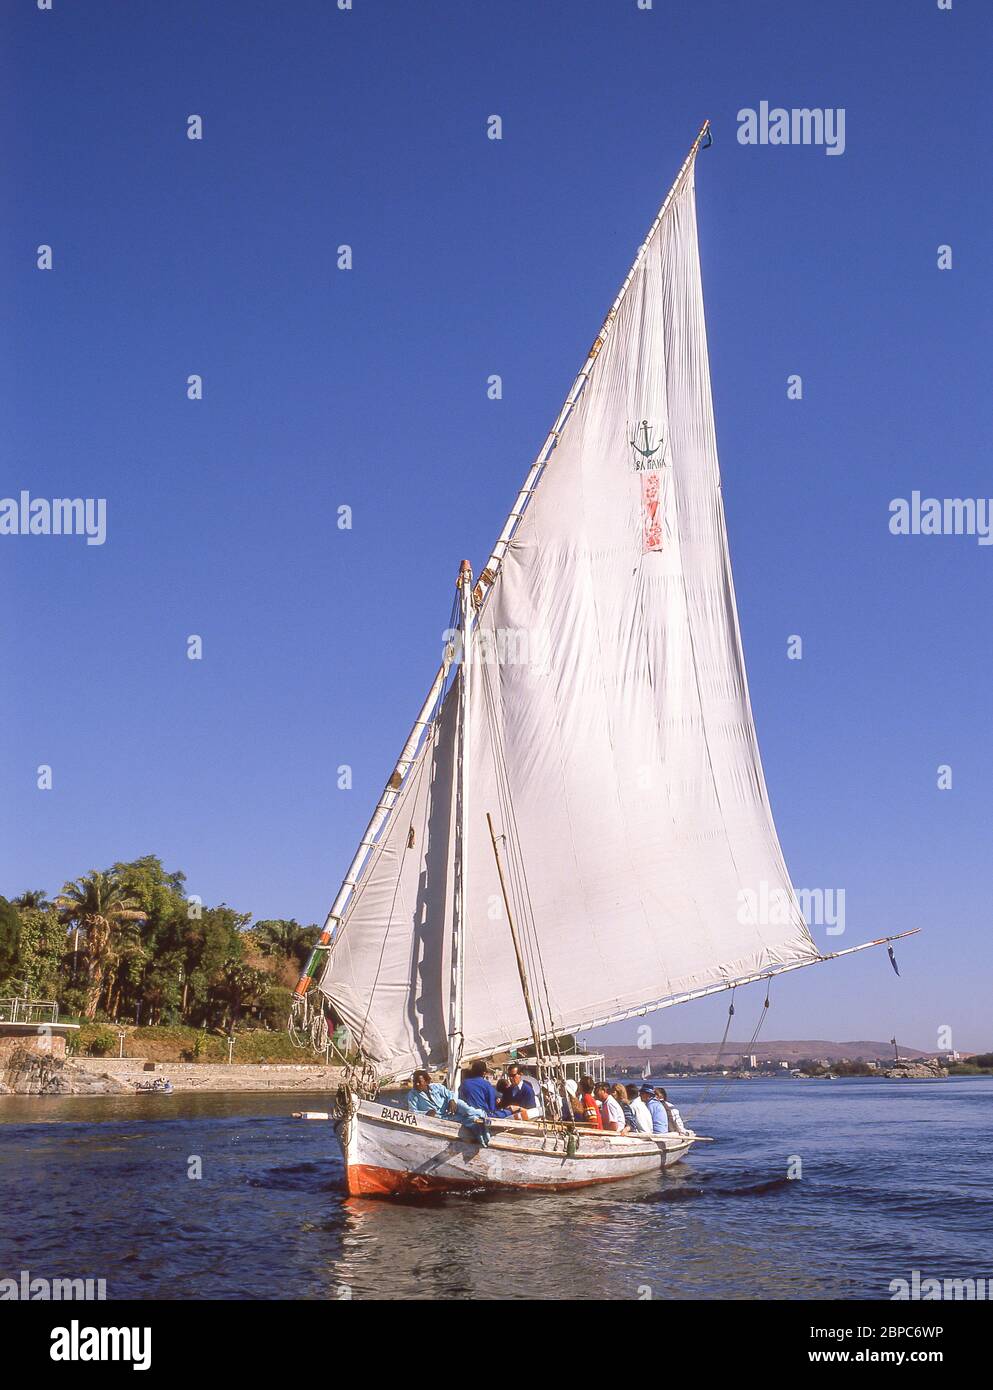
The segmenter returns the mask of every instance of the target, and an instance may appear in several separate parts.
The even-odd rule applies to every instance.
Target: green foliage
[[[74,949],[74,977],[81,964],[85,979],[85,1017],[94,1019],[102,1001],[111,1017],[116,1017],[120,1004],[119,974],[122,964],[141,952],[140,936],[137,925],[146,917],[137,900],[129,896],[116,869],[105,872],[93,870],[74,881],[66,883],[55,901],[62,922],[73,930],[81,950]]]
[[[301,968],[305,965],[313,946],[319,937],[320,929],[315,925],[303,927],[293,919],[268,919],[257,922],[249,932],[262,956],[295,959]]]
[[[149,1028],[134,1028],[129,1030],[125,1050],[127,1055],[144,1057],[157,1062],[191,1062],[228,1063],[228,1038],[224,1033],[206,1031],[184,1026],[156,1026]],[[297,1048],[285,1032],[258,1029],[236,1033],[232,1059],[234,1063],[301,1063],[312,1059],[312,1055]]]
[[[4,898],[0,896],[0,982],[6,983],[12,981],[20,966],[21,954],[20,948],[21,928],[20,916],[16,908]]]
[[[965,1062],[946,1064],[950,1076],[984,1076],[993,1075],[993,1054],[980,1054]]]
[[[23,893],[13,900],[15,906],[19,909],[28,908],[44,910],[52,906],[49,901],[44,890],[30,890]]]
[[[19,966],[19,977],[29,996],[36,999],[55,1000],[59,994],[67,948],[66,930],[53,904],[47,904],[43,907],[27,905],[19,908],[21,927],[21,958]],[[42,896],[31,894],[22,897]]]
[[[272,1030],[284,1029],[290,1014],[294,991],[285,987],[276,985],[269,987],[261,1002],[259,1017],[265,1027]]]
[[[33,999],[56,999],[62,1019],[77,1015],[89,1025],[71,1044],[82,1053],[103,1048],[96,1056],[118,1052],[117,1024],[129,1027],[126,1051],[141,1056],[146,1045],[169,1053],[162,1060],[179,1059],[182,1052],[198,1060],[227,1061],[226,1032],[236,1029],[235,1059],[251,1061],[260,1050],[276,1060],[300,1060],[301,1054],[282,1034],[291,1006],[291,990],[320,931],[291,919],[266,919],[250,926],[251,917],[224,904],[209,907],[188,895],[185,873],[166,870],[160,858],[148,854],[68,881],[50,903],[43,890],[24,892],[10,904],[0,898],[0,980],[11,994],[25,989]]]
[[[83,1023],[76,1038],[76,1052],[81,1055],[97,1057],[110,1057],[118,1054],[120,1043],[117,1030],[100,1024]]]

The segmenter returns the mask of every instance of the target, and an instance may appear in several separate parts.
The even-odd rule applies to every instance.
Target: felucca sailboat
[[[356,1057],[333,1111],[350,1193],[370,1195],[459,1187],[566,1188],[634,1176],[680,1160],[695,1141],[693,1133],[639,1136],[595,1132],[554,1119],[493,1121],[488,1147],[456,1123],[375,1100],[379,1091],[418,1068],[444,1069],[453,1090],[469,1060],[528,1045],[540,1077],[555,1076],[558,1038],[824,961],[804,921],[774,827],[749,701],[720,490],[696,225],[695,164],[711,135],[705,122],[647,234],[478,579],[463,560],[445,656],[333,904],[318,944],[297,987],[296,1026],[330,1018],[347,1028]]]

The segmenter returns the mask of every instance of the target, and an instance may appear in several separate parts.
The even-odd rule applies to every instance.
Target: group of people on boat
[[[408,1110],[457,1121],[485,1146],[489,1144],[492,1119],[519,1121],[549,1120],[606,1132],[636,1136],[688,1132],[677,1108],[669,1101],[665,1089],[646,1079],[640,1085],[595,1081],[590,1075],[541,1083],[524,1073],[519,1063],[512,1061],[495,1083],[486,1061],[476,1060],[464,1074],[457,1094],[425,1070],[415,1071],[407,1098]]]

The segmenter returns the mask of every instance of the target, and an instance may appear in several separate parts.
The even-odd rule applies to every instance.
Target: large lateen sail
[[[467,845],[468,912],[465,927],[464,1056],[483,1054],[530,1036],[485,812],[515,846],[516,885],[533,923],[532,952],[539,953],[543,1015],[556,1031],[571,1031],[631,1014],[678,995],[819,958],[790,882],[771,815],[749,701],[729,560],[715,439],[698,250],[692,157],[635,269],[582,391],[488,589],[476,629],[469,715],[473,734],[464,775],[471,790]],[[390,1071],[445,1061],[452,908],[457,692],[452,688],[419,754],[336,935],[320,986],[373,1061]]]

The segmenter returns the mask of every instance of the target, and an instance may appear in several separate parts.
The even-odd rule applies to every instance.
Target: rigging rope
[[[705,1089],[694,1111],[694,1116],[701,1113],[711,1105],[724,1099],[736,1078],[732,1075],[725,1080],[723,1085],[711,1102],[706,1099],[707,1094],[717,1082],[714,1078]],[[754,1029],[742,1055],[747,1056],[756,1042],[761,1031],[770,1008],[771,977],[766,980],[767,987],[764,1002]],[[733,1011],[733,991],[732,993],[732,1004],[729,1010],[728,1024],[725,1030],[725,1040]],[[721,1056],[718,1052],[718,1062]]]
[[[557,1117],[545,1114],[551,1108],[541,1085],[543,1064],[553,1085],[557,1079],[563,1086],[566,1078],[541,951],[540,941],[523,853],[501,725],[498,715],[494,673],[489,662],[483,662],[483,678],[484,704],[494,757],[497,791],[505,833],[511,894],[517,913],[527,970],[537,987],[531,995],[537,1026],[535,1045],[540,1096],[541,1124],[557,1140],[558,1133],[566,1133]]]
[[[731,999],[728,1010],[728,1016],[724,1031],[714,1063],[715,1070],[719,1068],[735,1011],[734,1003],[736,991],[736,986],[732,990]],[[709,1094],[716,1082],[715,1078],[711,1078],[705,1086],[696,1103],[696,1109],[703,1110]]]

